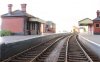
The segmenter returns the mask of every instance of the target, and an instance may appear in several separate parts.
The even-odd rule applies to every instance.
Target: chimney
[[[8,4],[8,13],[12,13],[12,4]]]
[[[21,4],[21,8],[23,12],[26,12],[26,5],[28,4]]]
[[[97,12],[97,17],[100,17],[100,11],[98,9]]]

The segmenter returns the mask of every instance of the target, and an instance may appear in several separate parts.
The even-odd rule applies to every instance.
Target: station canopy
[[[87,18],[86,18],[82,20],[81,20],[78,22],[79,26],[85,26],[93,24],[93,21],[91,19]]]
[[[38,22],[43,23],[47,23],[45,21],[41,19],[36,17],[33,17],[29,19],[29,21]]]

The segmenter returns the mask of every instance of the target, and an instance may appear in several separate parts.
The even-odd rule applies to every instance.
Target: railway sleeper
[[[17,60],[15,59],[8,62],[28,62],[30,60],[25,61],[27,60]]]
[[[34,58],[36,56],[21,56],[19,57],[28,58]]]
[[[59,58],[57,62],[64,62],[66,60],[60,59]]]
[[[85,60],[87,61],[83,60],[85,61],[81,60],[68,60],[68,62],[91,62],[88,60],[89,61]]]
[[[33,58],[26,58],[18,57],[15,59],[22,60],[29,60]]]
[[[44,62],[44,59],[37,59],[36,62]]]
[[[80,58],[86,58],[86,56],[70,56],[67,58],[75,58],[73,57]]]

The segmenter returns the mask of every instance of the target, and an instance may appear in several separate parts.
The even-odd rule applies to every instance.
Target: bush
[[[0,36],[8,36],[12,34],[11,31],[5,30],[1,30],[0,32]]]

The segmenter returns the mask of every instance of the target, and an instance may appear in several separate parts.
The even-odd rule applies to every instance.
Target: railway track
[[[76,38],[76,36],[72,36],[69,41],[68,43],[67,56],[67,62],[99,62],[100,61],[96,59],[98,58],[93,58],[91,59],[92,54],[90,57],[81,46]],[[95,61],[93,61],[93,60],[94,60]]]
[[[34,62],[65,62],[66,59],[66,46],[67,46],[67,41],[69,39],[69,36],[62,39],[62,41],[61,40],[57,42],[54,44],[48,47],[46,50],[41,53],[41,54],[39,54],[35,59],[32,60]],[[56,51],[58,53],[56,49],[58,49],[60,46],[58,46],[59,44],[63,43],[63,45],[60,51],[60,54],[58,56],[60,56],[57,58],[57,60],[53,58],[58,57],[56,56],[56,53],[54,53],[53,57],[52,55],[53,53],[52,53],[54,51],[55,52]],[[63,39],[65,39],[64,41]],[[50,54],[51,54],[51,57]],[[58,46],[58,48],[57,47]],[[64,43],[63,42],[64,42]],[[49,59],[48,58],[49,58]],[[47,59],[47,60],[46,60]]]
[[[54,49],[58,44],[60,41],[59,41],[55,42],[55,43],[51,45],[46,49],[42,52],[34,59],[31,61],[36,62],[44,62],[47,57],[49,56],[52,51],[53,49],[54,51]]]
[[[59,61],[63,61],[64,62],[65,60],[64,60],[66,55],[66,49],[65,48],[66,48],[66,45],[67,44],[66,41],[63,41],[63,39],[69,38],[68,37],[65,37],[54,44],[53,44],[47,48],[45,51],[42,52],[40,55],[35,58],[35,59],[32,60],[34,62],[55,62],[58,61],[59,62]],[[55,51],[58,53],[59,52],[59,50],[58,51],[56,49],[59,49],[59,48],[61,45],[60,45],[62,43],[63,45],[62,49],[60,50],[61,52],[60,52],[60,56],[57,58]],[[54,59],[54,58],[57,58],[57,59]],[[54,53],[54,55],[52,55]],[[51,57],[50,54],[51,54]],[[59,59],[59,60],[56,60]],[[61,40],[62,40],[62,41]],[[53,51],[54,51],[54,52]],[[53,60],[52,60],[53,59]]]
[[[47,48],[60,40],[66,36],[61,36],[63,37],[56,38],[44,43],[38,45],[27,50],[16,55],[7,59],[1,62],[32,62],[38,55],[39,57],[39,53],[40,54],[47,49]]]

